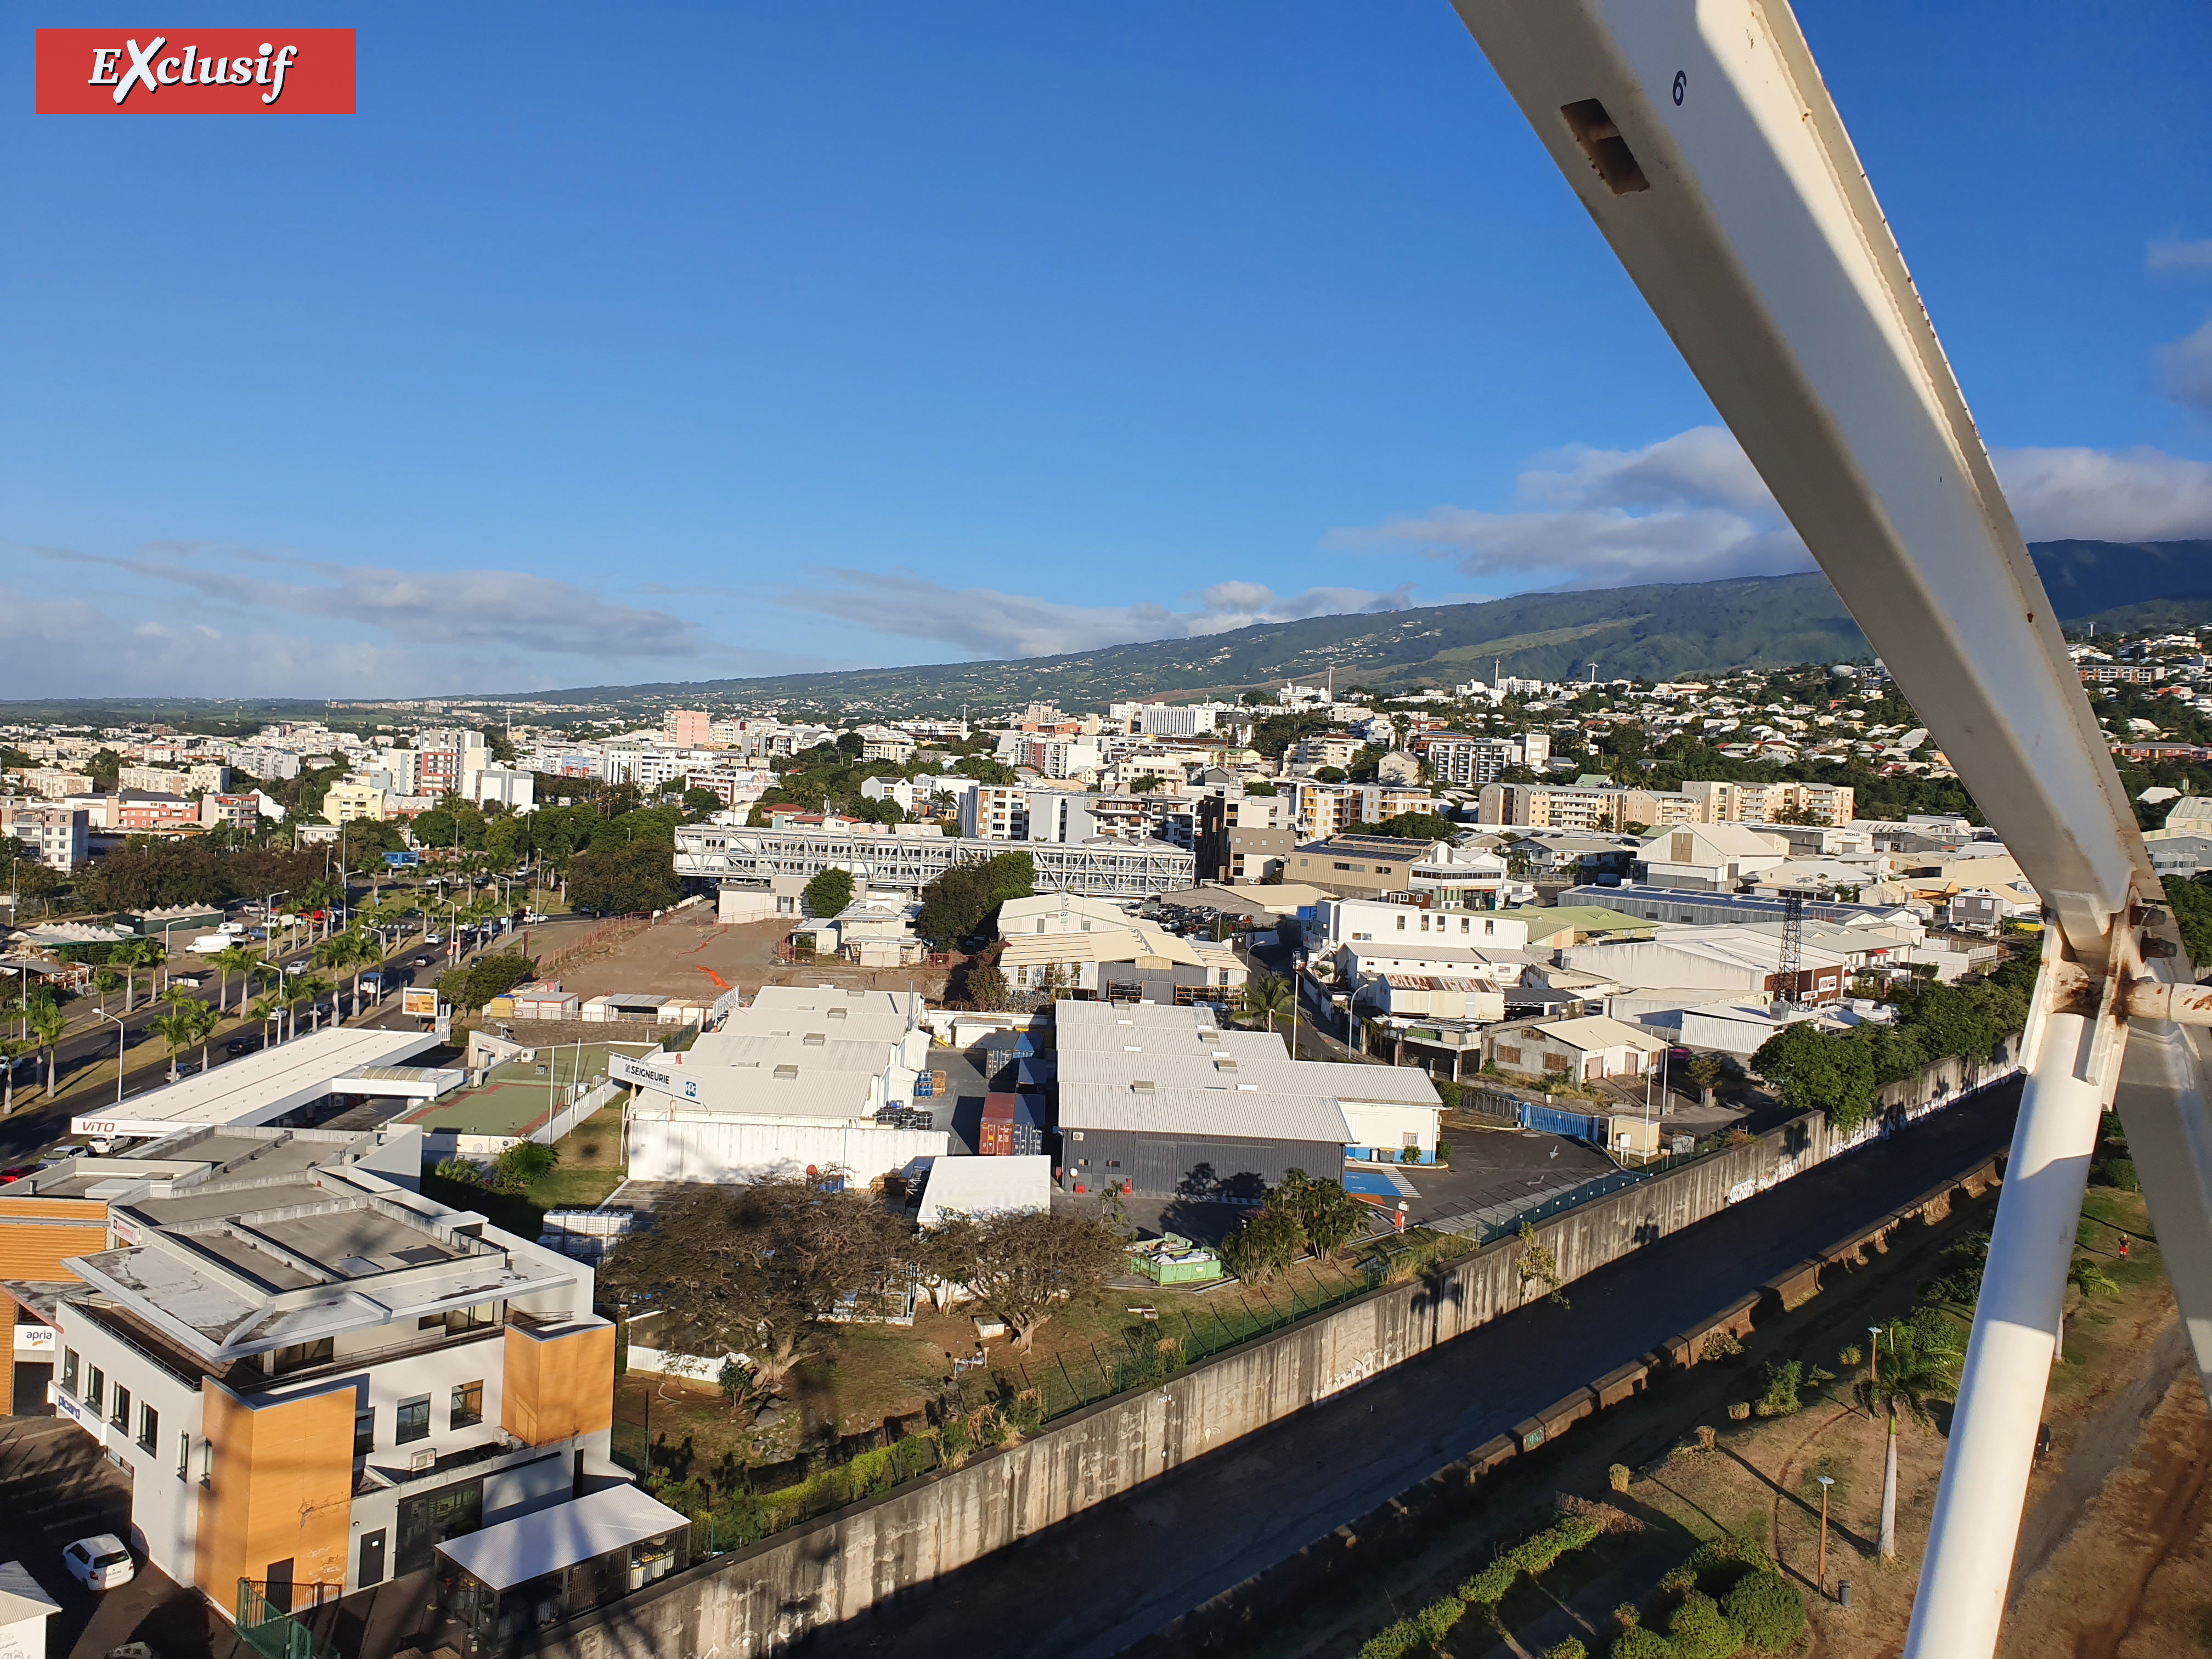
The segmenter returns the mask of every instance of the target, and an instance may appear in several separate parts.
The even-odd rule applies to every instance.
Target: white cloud
[[[1436,556],[1453,557],[1463,573],[1486,580],[1530,574],[1548,586],[1585,587],[1661,581],[1692,581],[1810,568],[1811,561],[1733,436],[1721,428],[1701,426],[1632,452],[1577,447],[1538,456],[1516,478],[1516,495],[1533,510],[1498,513],[1444,506],[1417,517],[1398,517],[1373,528],[1334,530],[1328,539],[1339,545],[1413,544]]]
[[[2147,251],[2146,267],[2152,271],[2212,271],[2212,239],[2189,240],[2168,239],[2152,242]]]
[[[2212,410],[2212,318],[2196,331],[2180,340],[2159,347],[2157,354],[2169,395],[2176,401],[2191,407]]]
[[[1338,613],[1398,610],[1412,605],[1410,582],[1386,593],[1352,588],[1317,588],[1282,599],[1261,584],[1236,580],[1220,582],[1191,596],[1200,607],[1187,612],[1146,603],[1123,606],[1081,606],[985,588],[957,589],[908,574],[836,570],[830,573],[845,585],[833,587],[787,586],[777,594],[778,603],[796,610],[830,617],[878,633],[940,642],[981,659],[1063,654],[1135,641],[1200,636],[1259,623]]]
[[[1992,458],[2022,533],[2031,541],[2075,538],[2128,541],[2212,537],[2212,464],[2179,458],[2145,447],[2116,453],[2081,447],[2046,447],[1995,451]]]
[[[1548,586],[1590,587],[1788,573],[1811,568],[1811,560],[1730,433],[1701,426],[1632,452],[1575,447],[1537,457],[1517,477],[1516,493],[1527,510],[1498,513],[1451,507],[1330,534],[1342,545],[1411,544],[1484,580],[1529,575]],[[1991,457],[2024,534],[2030,540],[2073,538],[2149,540],[2212,535],[2212,466],[2145,448],[2122,453],[2054,447],[1996,451]],[[2212,381],[2212,337],[2207,337],[2205,370]]]
[[[679,664],[685,676],[795,672],[830,665],[814,658],[724,647],[685,617],[602,598],[574,583],[515,572],[467,568],[429,574],[289,558],[211,543],[148,542],[129,556],[40,548],[47,571],[58,563],[80,572],[65,597],[21,599],[0,610],[10,618],[11,648],[0,672],[0,696],[82,696],[112,692],[324,696],[371,696],[520,690],[580,683],[666,679]]]

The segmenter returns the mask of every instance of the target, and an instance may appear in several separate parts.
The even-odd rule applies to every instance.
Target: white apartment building
[[[1017,787],[979,784],[959,804],[960,834],[963,837],[991,840],[1024,841],[1030,839],[1029,819],[1030,792]]]
[[[1317,953],[1332,951],[1346,944],[1431,943],[1492,950],[1519,951],[1528,947],[1528,922],[1512,916],[1465,910],[1429,909],[1413,905],[1363,899],[1328,898],[1316,903],[1315,919],[1305,927],[1308,946]]]
[[[480,1528],[570,1502],[590,1480],[619,1474],[610,1461],[614,1328],[592,1313],[590,1268],[410,1190],[378,1132],[192,1131],[76,1176],[27,1195],[9,1218],[52,1206],[52,1222],[82,1250],[3,1288],[19,1312],[50,1329],[55,1406],[131,1475],[131,1527],[152,1564],[233,1614],[240,1578],[254,1580],[281,1608],[298,1595],[350,1592],[433,1566],[439,1547]],[[419,1131],[405,1132],[409,1168],[420,1159]]]
[[[1432,733],[1417,745],[1430,763],[1431,782],[1443,787],[1477,787],[1497,781],[1505,769],[1519,767],[1540,772],[1550,759],[1551,742],[1549,732],[1530,732],[1516,738],[1494,738],[1454,732]]]
[[[131,765],[118,768],[117,787],[182,796],[198,791],[222,793],[229,789],[230,768],[219,763],[205,762],[185,767],[164,767],[148,765]]]
[[[0,799],[0,838],[13,842],[17,855],[59,872],[70,872],[88,860],[90,815],[86,808],[13,798]]]
[[[1714,781],[1686,781],[1681,792],[1698,803],[1700,823],[1767,823],[1792,820],[1820,826],[1846,826],[1853,821],[1855,790],[1850,786],[1785,781],[1764,784]]]

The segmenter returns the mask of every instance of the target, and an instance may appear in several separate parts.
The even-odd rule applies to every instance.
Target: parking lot
[[[107,1461],[90,1437],[65,1419],[43,1415],[10,1417],[0,1421],[0,1558],[20,1561],[63,1610],[47,1621],[47,1652],[59,1659],[99,1659],[125,1642],[145,1641],[164,1659],[201,1659],[201,1656],[229,1655],[237,1645],[225,1625],[219,1631],[204,1598],[145,1564],[143,1546],[130,1534],[131,1475]],[[139,1569],[132,1582],[95,1596],[64,1569],[60,1553],[72,1540],[103,1532],[112,1532],[131,1546]]]

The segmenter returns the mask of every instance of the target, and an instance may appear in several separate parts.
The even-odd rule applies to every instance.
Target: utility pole
[[[1817,1581],[1820,1592],[1825,1599],[1826,1593],[1826,1560],[1827,1537],[1829,1490],[1833,1483],[1833,1478],[1826,1475],[1816,1476],[1821,1488],[1821,1508]]]

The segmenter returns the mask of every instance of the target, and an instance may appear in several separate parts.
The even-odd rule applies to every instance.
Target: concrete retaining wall
[[[1116,1396],[1050,1425],[1039,1435],[694,1568],[622,1603],[550,1630],[519,1650],[583,1659],[654,1659],[712,1653],[730,1659],[773,1653],[816,1627],[850,1619],[897,1592],[957,1569],[1277,1420],[1342,1392],[1412,1357],[1548,1293],[1545,1285],[1520,1279],[1518,1239],[1504,1239],[1423,1279],[1384,1288],[1202,1362],[1156,1389]],[[1838,1145],[1819,1115],[1807,1115],[1751,1141],[1571,1211],[1536,1229],[1535,1241],[1553,1251],[1561,1279],[1571,1281],[1807,1170],[1868,1137]],[[1532,1449],[1597,1409],[1601,1393],[1622,1398],[1616,1372],[1524,1421],[1502,1449],[1482,1449],[1470,1463]],[[1764,1292],[1752,1292],[1641,1363],[1694,1364],[1705,1334],[1723,1328],[1745,1332]]]

